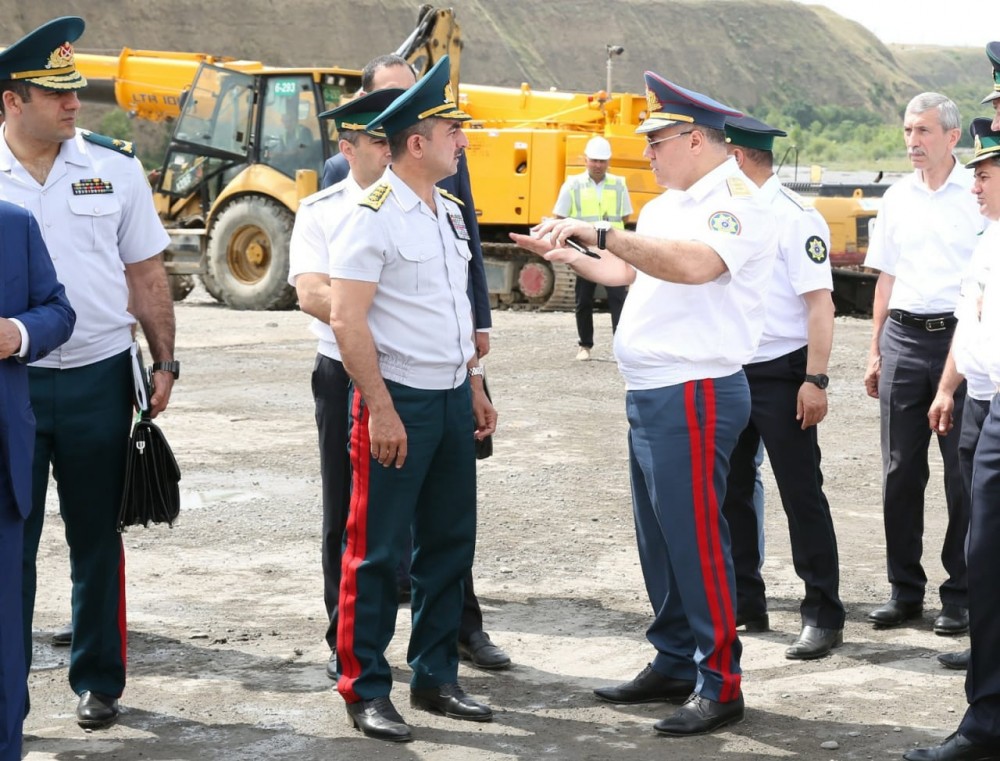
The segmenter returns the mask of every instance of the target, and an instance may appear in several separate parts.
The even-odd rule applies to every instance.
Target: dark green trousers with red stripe
[[[69,670],[69,684],[77,695],[87,690],[120,697],[125,685],[126,651],[125,585],[123,545],[117,526],[132,410],[132,383],[128,351],[102,361],[74,369],[29,368],[30,394],[36,421],[36,439],[33,466],[32,511],[25,525],[24,556],[24,624],[29,668],[31,656],[31,629],[36,586],[36,558],[42,530],[50,464],[57,487],[60,509],[70,553],[73,634]]]
[[[394,633],[398,605],[396,567],[407,549],[412,526],[412,629],[407,658],[412,671],[411,688],[424,689],[457,681],[458,656],[457,641],[463,602],[463,581],[472,566],[475,544],[476,518],[476,478],[470,386],[468,381],[454,390],[423,390],[386,382],[395,407],[406,429],[408,453],[403,468],[384,467],[371,457],[368,429],[369,412],[356,389],[351,389],[350,451],[352,470],[352,490],[342,563],[337,649],[341,675],[337,689],[348,703],[389,695],[393,679],[384,653]]]
[[[721,513],[728,472],[728,459],[749,418],[751,397],[743,371],[724,378],[701,380],[651,390],[629,391],[626,398],[634,514],[641,565],[654,617],[646,636],[657,652],[651,667],[665,676],[696,681],[696,693],[713,701],[730,702],[740,697],[740,645],[735,628],[735,582],[728,526]]]

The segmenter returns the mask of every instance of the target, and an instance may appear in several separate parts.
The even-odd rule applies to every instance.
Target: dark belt
[[[915,314],[901,310],[895,309],[889,311],[889,318],[902,325],[931,332],[943,331],[954,327],[957,323],[957,319],[952,313],[928,314]]]

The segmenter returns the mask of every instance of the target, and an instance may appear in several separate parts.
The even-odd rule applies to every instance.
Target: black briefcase
[[[118,520],[118,531],[123,532],[127,527],[141,525],[147,528],[150,523],[166,523],[171,526],[178,516],[180,505],[179,485],[180,471],[175,457],[162,431],[149,417],[150,371],[143,364],[141,350],[135,342],[131,351],[135,404],[140,413],[132,428],[127,455],[124,485]]]
[[[141,525],[147,527],[151,523],[166,523],[171,526],[178,516],[180,505],[179,482],[181,474],[176,459],[161,429],[148,417],[148,413],[143,413],[135,423],[130,438],[126,466],[125,481],[118,521],[118,531],[124,531],[127,527]]]

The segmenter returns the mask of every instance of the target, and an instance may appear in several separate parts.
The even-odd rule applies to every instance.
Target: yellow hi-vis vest
[[[599,199],[594,185],[586,171],[572,179],[572,183],[570,195],[571,201],[569,217],[592,223],[603,220],[611,222],[612,226],[619,229],[624,229],[623,208],[626,186],[622,178],[609,174],[605,176],[601,195]]]

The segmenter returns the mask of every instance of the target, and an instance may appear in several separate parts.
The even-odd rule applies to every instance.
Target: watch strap
[[[152,369],[154,372],[159,371],[164,371],[169,372],[173,375],[175,379],[179,378],[180,363],[175,360],[171,361],[160,361],[152,363]]]

